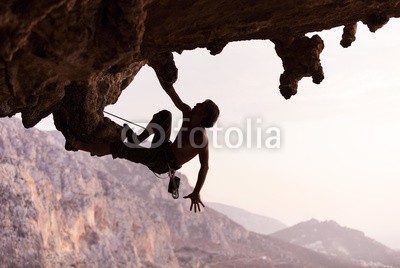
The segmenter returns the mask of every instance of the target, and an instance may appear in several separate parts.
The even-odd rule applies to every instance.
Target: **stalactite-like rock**
[[[228,43],[214,43],[216,44],[212,44],[208,46],[207,47],[207,48],[210,52],[211,55],[216,55],[222,52],[222,51],[227,44]]]
[[[340,44],[345,48],[349,47],[356,39],[357,23],[353,23],[355,24],[350,24],[345,26],[343,30],[342,40],[341,40]]]
[[[250,3],[240,0],[201,0],[197,1],[177,0],[125,0],[107,1],[101,0],[85,1],[67,0],[43,1],[12,0],[0,2],[0,118],[21,112],[25,127],[31,127],[52,112],[56,126],[67,139],[66,148],[70,150],[69,140],[75,137],[89,142],[118,139],[120,127],[102,115],[105,106],[116,102],[122,90],[128,86],[142,66],[148,63],[153,67],[163,87],[171,86],[177,80],[177,70],[171,53],[202,47],[209,49],[212,55],[217,55],[229,42],[242,40],[265,39],[275,40],[277,53],[282,59],[285,70],[281,77],[280,89],[285,98],[289,98],[297,92],[297,83],[303,77],[312,75],[314,83],[322,82],[323,74],[319,59],[324,44],[319,37],[307,38],[302,36],[308,33],[345,25],[342,45],[347,46],[355,39],[355,26],[358,21],[366,23],[371,31],[375,31],[384,25],[391,17],[400,17],[400,0],[380,1],[376,0],[306,1],[254,1]],[[289,41],[288,36],[295,37]]]
[[[390,17],[384,14],[372,14],[368,16],[367,17],[364,21],[363,19],[363,21],[368,27],[371,32],[375,32],[380,28],[382,27],[389,21]]]
[[[282,60],[284,69],[284,73],[280,76],[280,91],[283,96],[288,99],[297,93],[298,83],[302,78],[311,76],[314,83],[319,84],[324,78],[323,70],[321,65],[319,56],[324,47],[323,40],[318,35],[314,35],[311,39],[305,36],[293,38],[289,38],[282,40],[272,40],[275,44],[275,49],[278,55]]]

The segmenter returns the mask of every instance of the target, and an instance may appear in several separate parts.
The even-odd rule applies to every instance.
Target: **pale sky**
[[[334,220],[345,226],[363,231],[369,236],[390,247],[400,249],[400,166],[398,162],[400,150],[400,104],[400,78],[399,73],[400,21],[392,19],[387,25],[373,34],[362,24],[358,25],[357,39],[350,48],[344,49],[339,44],[342,32],[341,28],[319,33],[325,43],[325,49],[320,55],[326,79],[319,85],[312,84],[310,77],[299,82],[298,94],[286,101],[279,93],[279,77],[283,69],[281,60],[276,54],[270,41],[231,42],[218,56],[212,56],[204,49],[186,51],[181,55],[175,53],[175,61],[179,71],[179,77],[175,87],[183,100],[191,106],[209,97],[219,105],[221,114],[218,126],[222,128],[217,139],[211,140],[224,148],[211,148],[209,173],[202,191],[202,200],[224,203],[277,219],[288,225],[315,218],[319,220]],[[163,109],[172,110],[175,128],[181,115],[160,87],[152,69],[145,65],[122,95],[117,104],[105,109],[135,122],[149,122],[153,113]],[[239,149],[227,148],[225,137],[231,138],[230,142],[235,143],[237,136],[229,130],[235,127],[242,129],[245,143],[248,120],[252,125],[253,142],[257,137],[257,129],[261,130],[263,141],[267,128],[279,127],[281,134],[281,149],[255,148],[248,149],[245,144]],[[191,184],[195,184],[200,161],[194,159],[179,170],[188,176]],[[43,129],[52,128],[52,119],[46,119],[37,126]]]

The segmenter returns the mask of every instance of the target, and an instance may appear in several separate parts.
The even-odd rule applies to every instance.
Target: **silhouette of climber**
[[[219,114],[219,108],[213,101],[209,100],[197,104],[192,108],[181,100],[172,85],[165,90],[172,100],[175,105],[183,114],[183,123],[176,138],[173,143],[169,142],[171,131],[171,114],[168,110],[163,110],[155,114],[143,132],[137,135],[128,127],[124,126],[123,133],[128,139],[128,144],[122,141],[111,143],[93,144],[89,144],[76,140],[72,142],[73,146],[81,150],[87,151],[99,156],[110,154],[115,158],[124,158],[134,162],[144,164],[151,170],[156,173],[161,174],[167,172],[171,169],[175,171],[199,154],[200,165],[201,164],[196,184],[192,193],[184,197],[191,200],[190,212],[194,206],[194,212],[200,211],[200,205],[204,206],[200,197],[200,192],[205,181],[208,170],[208,163],[209,155],[207,134],[205,129],[213,126],[218,118]],[[146,148],[138,145],[154,133],[154,137],[150,148]]]

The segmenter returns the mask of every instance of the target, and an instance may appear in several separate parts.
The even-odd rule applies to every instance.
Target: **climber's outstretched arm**
[[[190,210],[191,212],[194,206],[194,212],[201,211],[200,206],[200,205],[204,207],[205,207],[200,197],[200,192],[205,182],[209,166],[208,164],[209,160],[208,140],[207,136],[203,134],[202,136],[198,135],[198,136],[194,138],[198,141],[202,141],[203,147],[198,149],[200,164],[201,164],[200,169],[198,174],[198,178],[194,189],[192,193],[184,197],[184,198],[188,198],[192,201],[191,202]]]
[[[166,92],[170,97],[173,102],[178,109],[184,113],[182,114],[189,114],[191,111],[191,107],[182,101],[178,94],[176,92],[173,86],[171,86],[167,88],[164,88]]]

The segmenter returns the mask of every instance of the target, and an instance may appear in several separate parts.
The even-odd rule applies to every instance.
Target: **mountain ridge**
[[[269,236],[294,244],[295,244],[326,255],[336,256],[345,259],[353,259],[362,264],[367,263],[373,265],[387,265],[384,267],[400,267],[400,252],[393,250],[379,242],[373,239],[368,237],[361,231],[339,225],[336,221],[331,220],[323,221],[319,221],[315,219],[310,219],[309,221],[301,222],[285,229],[275,232]]]
[[[288,226],[276,219],[247,211],[247,210],[224,204],[220,203],[212,202],[207,202],[207,205],[217,211],[225,215],[229,218],[235,222],[240,224],[246,229],[250,231],[266,235],[268,235],[277,231],[287,228]]]

